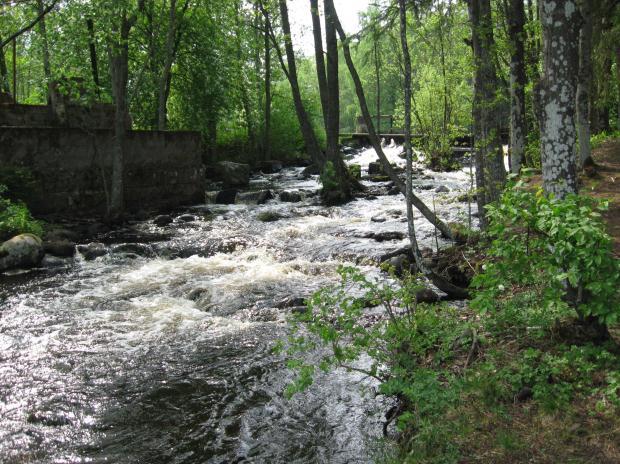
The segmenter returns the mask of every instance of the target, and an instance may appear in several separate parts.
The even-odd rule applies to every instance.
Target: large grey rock
[[[320,173],[319,167],[314,164],[310,164],[312,165],[306,167],[302,172],[301,174],[303,178],[308,178],[313,175],[319,175]]]
[[[158,215],[153,219],[153,223],[158,226],[161,227],[172,223],[173,221],[172,217],[169,215]]]
[[[279,172],[283,169],[283,165],[281,161],[273,160],[268,161],[264,161],[260,162],[257,166],[258,170],[265,174],[271,174]]]
[[[58,257],[73,257],[75,250],[75,243],[71,242],[67,240],[60,240],[56,241],[45,241],[43,245],[45,253]]]
[[[90,243],[77,246],[77,251],[83,256],[85,260],[90,261],[95,259],[108,253],[104,244],[97,242],[92,242]]]
[[[376,175],[383,174],[383,168],[381,163],[379,162],[370,162],[368,168],[368,174],[371,175]]]
[[[220,204],[233,204],[235,203],[238,192],[236,189],[228,189],[217,192],[215,199],[215,203]]]
[[[302,197],[300,193],[295,191],[284,191],[280,193],[279,197],[280,201],[285,202],[291,202],[293,203],[302,201]]]
[[[0,272],[17,268],[28,268],[36,266],[40,263],[44,255],[43,244],[40,238],[32,234],[22,234],[5,241],[0,247]]]
[[[236,199],[236,203],[247,204],[256,204],[258,205],[266,203],[269,200],[275,198],[270,190],[261,190],[257,191],[244,192],[237,194]]]
[[[207,176],[215,180],[223,181],[225,187],[240,187],[249,185],[250,171],[250,166],[247,164],[236,163],[228,161],[221,161],[207,168]]]

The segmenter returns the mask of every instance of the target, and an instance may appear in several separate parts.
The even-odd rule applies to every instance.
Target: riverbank
[[[579,320],[570,308],[554,305],[533,288],[500,284],[491,301],[483,302],[478,296],[472,303],[473,308],[458,312],[455,323],[442,320],[446,310],[439,307],[425,310],[433,313],[434,323],[421,330],[421,336],[434,339],[433,345],[412,354],[414,366],[395,373],[398,382],[418,391],[401,390],[400,431],[394,435],[399,444],[399,451],[386,457],[385,462],[553,463],[562,462],[609,464],[620,462],[620,323],[610,325],[611,338],[600,338],[600,332]],[[593,152],[594,165],[587,168],[581,178],[583,196],[609,200],[609,208],[603,212],[604,227],[611,238],[613,252],[617,259],[620,255],[620,139],[606,141]],[[482,248],[474,246],[463,251],[464,266],[473,263],[479,273],[498,260],[518,269],[519,264],[509,264],[508,255],[479,257],[494,249],[509,250],[504,243],[491,246],[483,241]],[[605,302],[610,312],[620,311],[617,294]],[[533,176],[526,180],[534,188],[540,187],[540,176]],[[478,281],[481,291],[492,282],[488,277]],[[529,273],[536,274],[535,262],[530,262]],[[542,281],[542,290],[551,285]]]

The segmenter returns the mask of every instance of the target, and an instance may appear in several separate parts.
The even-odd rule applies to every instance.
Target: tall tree
[[[237,2],[235,9],[235,27],[237,63],[239,70],[239,82],[241,99],[245,116],[248,139],[251,150],[255,150],[257,146],[256,129],[249,90],[250,86],[248,77],[246,73],[247,69],[245,55],[243,49],[242,25],[240,16],[242,8],[242,2]]]
[[[115,140],[112,161],[112,170],[108,211],[109,220],[121,220],[124,210],[124,161],[126,134],[129,120],[127,88],[129,77],[129,39],[130,33],[137,20],[138,11],[144,9],[144,0],[138,0],[137,10],[133,2],[123,2],[115,5],[118,17],[113,19],[112,34],[109,38],[108,46],[112,81],[112,90],[115,107],[114,130]]]
[[[543,110],[543,117],[541,135],[541,149],[543,182],[545,191],[563,199],[568,193],[577,193],[576,154],[575,99],[579,66],[578,50],[579,46],[579,26],[580,18],[579,11],[574,0],[540,0],[540,10],[543,38],[544,73],[541,83],[541,93],[540,97]]]
[[[477,201],[483,227],[487,225],[483,207],[498,199],[505,181],[505,171],[502,146],[500,138],[500,115],[497,94],[499,87],[494,55],[494,46],[493,25],[490,0],[469,0],[469,13],[472,30],[472,43],[475,69],[473,109],[476,175],[477,193]]]
[[[510,167],[512,173],[519,173],[524,157],[525,150],[526,120],[525,92],[526,80],[525,53],[525,12],[523,0],[508,0],[508,4],[505,9],[509,27],[509,33],[511,48],[510,75],[510,149],[511,159]]]
[[[45,16],[45,6],[42,0],[37,0],[37,13],[41,18],[38,25],[39,31],[41,37],[43,65],[46,82],[46,90],[49,100],[51,79],[52,79],[49,49]]]
[[[162,70],[160,74],[158,86],[158,130],[166,130],[168,122],[167,111],[167,102],[169,97],[172,74],[172,66],[174,62],[180,38],[180,24],[189,6],[189,0],[186,0],[178,12],[177,0],[170,0],[168,25],[164,50],[164,57]]]
[[[339,149],[340,100],[337,34],[334,18],[335,16],[335,8],[332,0],[325,0],[324,4],[325,8],[326,49],[327,55],[327,68],[326,72],[327,80],[327,97],[326,126],[326,135],[327,141],[326,154],[327,158],[333,165],[336,171],[336,174],[341,183],[338,193],[341,197],[329,201],[345,201],[350,198],[351,194],[350,177],[348,169],[342,160]]]
[[[322,170],[326,163],[326,159],[320,147],[309,117],[302,100],[297,71],[293,46],[287,5],[286,0],[278,0],[281,20],[281,25],[284,36],[285,51],[287,64],[285,64],[278,47],[274,44],[274,48],[277,53],[282,68],[290,84],[295,109],[308,154],[314,163]],[[262,10],[267,22],[267,27],[270,27],[269,17],[266,8],[263,7]],[[275,38],[272,33],[272,42],[275,42]]]
[[[265,20],[264,29],[264,91],[265,95],[264,102],[264,120],[263,143],[263,157],[266,161],[271,159],[271,147],[270,143],[271,131],[271,119],[272,93],[271,89],[272,85],[271,80],[271,48],[269,30]]]
[[[341,43],[345,60],[354,84],[355,90],[364,121],[367,127],[369,138],[374,149],[381,162],[383,169],[401,192],[406,196],[406,187],[400,179],[390,163],[383,150],[378,134],[371,117],[362,83],[352,58],[348,39],[340,22],[336,11],[334,9],[334,21]],[[420,198],[411,193],[410,200],[414,206],[418,209],[429,222],[436,226],[439,231],[447,238],[453,238],[452,230],[428,208]]]
[[[326,70],[323,46],[323,41],[320,14],[318,0],[310,0],[310,6],[312,19],[316,69],[319,89],[319,93],[323,115],[324,124],[327,129],[328,123],[328,116],[327,114],[328,102],[327,93],[328,95]]]
[[[404,127],[405,143],[406,165],[406,202],[408,229],[412,252],[418,269],[441,290],[447,293],[450,297],[462,299],[468,297],[468,291],[455,286],[439,275],[431,270],[424,262],[417,242],[413,212],[412,169],[411,122],[411,114],[412,86],[411,82],[412,72],[411,60],[407,38],[407,22],[406,5],[405,0],[398,0],[399,7],[400,27],[400,36],[404,65]]]
[[[589,0],[581,0],[579,6],[582,19],[581,26],[579,32],[579,49],[578,78],[576,98],[578,138],[579,146],[578,167],[582,167],[591,156],[590,135],[591,135],[590,124],[590,91],[592,76],[592,45],[593,23],[593,14],[592,7]]]

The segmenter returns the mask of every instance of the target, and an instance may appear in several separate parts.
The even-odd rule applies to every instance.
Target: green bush
[[[454,348],[461,333],[458,329],[460,322],[454,309],[447,306],[418,304],[416,294],[422,287],[418,278],[409,276],[399,283],[388,281],[381,283],[372,282],[354,267],[340,267],[341,284],[319,290],[308,301],[308,310],[295,316],[288,341],[280,343],[279,348],[288,354],[288,367],[297,372],[297,377],[287,388],[286,393],[288,397],[304,390],[312,383],[317,368],[323,371],[339,368],[360,372],[378,380],[380,394],[401,398],[405,412],[397,417],[397,427],[403,434],[416,430],[414,447],[417,453],[426,456],[446,456],[455,453],[450,438],[453,431],[450,423],[443,423],[438,419],[458,401],[460,384],[454,381],[456,375],[441,366],[459,351]],[[378,322],[366,320],[365,309],[370,306],[382,306],[388,317]],[[316,350],[320,353],[320,359],[311,363],[306,362],[304,354]],[[361,357],[371,360],[369,364],[358,363]]]
[[[31,216],[30,212],[25,204],[21,202],[15,202],[6,197],[7,187],[0,184],[0,241],[6,240],[16,235],[23,233],[30,233],[41,236],[43,232],[42,224]]]
[[[564,201],[547,196],[540,190],[536,193],[525,190],[520,183],[507,189],[498,203],[488,207],[487,215],[490,223],[488,233],[493,241],[488,253],[490,257],[483,272],[475,277],[473,284],[479,290],[473,302],[474,307],[483,312],[497,311],[505,307],[501,304],[511,298],[514,293],[531,293],[532,300],[547,311],[555,311],[570,307],[577,311],[580,317],[594,316],[603,324],[611,324],[620,320],[620,307],[617,303],[620,283],[620,262],[614,258],[612,251],[612,238],[607,234],[600,212],[606,209],[607,202],[597,202],[591,198],[569,195]]]

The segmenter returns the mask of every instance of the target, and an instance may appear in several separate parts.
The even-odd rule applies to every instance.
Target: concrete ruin
[[[42,106],[0,103],[0,165],[28,168],[38,181],[39,188],[29,206],[35,214],[103,215],[106,211],[106,201],[110,177],[114,134],[113,130],[114,106],[104,104],[85,106],[63,102],[62,107]],[[204,201],[204,167],[202,161],[203,152],[200,134],[196,132],[140,131],[129,130],[127,134],[125,158],[124,186],[126,208],[130,211],[165,209]]]

